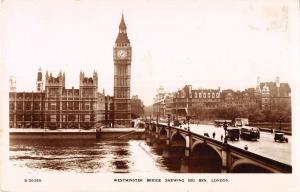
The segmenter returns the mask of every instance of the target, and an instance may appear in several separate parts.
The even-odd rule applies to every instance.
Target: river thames
[[[44,140],[35,139],[31,140],[10,140],[10,161],[15,168],[28,172],[65,172],[88,173],[127,173],[166,172],[179,173],[190,171],[188,172],[208,173],[219,172],[218,168],[213,160],[206,157],[198,159],[187,164],[184,160],[182,151],[172,151],[172,155],[168,157],[163,156],[163,149],[153,147],[144,140],[116,140],[118,141],[104,140],[99,141],[93,140],[76,140],[72,139],[66,140]]]

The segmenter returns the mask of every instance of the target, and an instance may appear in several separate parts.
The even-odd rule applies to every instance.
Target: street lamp
[[[190,120],[190,116],[188,115],[187,114],[186,118],[188,125],[188,131],[190,132],[189,122]]]
[[[166,115],[168,116],[168,127],[170,127],[170,114]]]
[[[224,131],[225,131],[224,144],[227,144],[227,130],[228,126],[226,120],[223,125]]]

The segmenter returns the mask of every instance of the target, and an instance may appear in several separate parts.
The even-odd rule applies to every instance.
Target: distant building
[[[166,118],[169,113],[174,117],[184,117],[191,114],[191,107],[198,104],[202,107],[206,109],[213,109],[217,108],[221,106],[226,107],[232,107],[243,108],[258,107],[262,109],[267,109],[272,110],[278,108],[279,106],[286,105],[291,106],[291,89],[288,83],[280,83],[279,78],[277,76],[275,82],[260,82],[260,78],[257,79],[257,83],[255,88],[249,88],[242,91],[236,91],[229,89],[221,91],[220,88],[216,89],[192,89],[192,85],[186,85],[181,89],[177,91],[172,93],[166,93],[162,86],[157,90],[157,94],[155,96],[153,105],[154,117]]]
[[[98,89],[98,76],[96,72],[94,72],[92,77],[86,77],[84,73],[80,71],[79,82],[79,89],[72,88],[68,90],[65,86],[65,74],[61,72],[56,77],[47,72],[45,78],[45,88],[44,90],[42,79],[42,73],[40,69],[37,77],[36,92],[21,92],[11,91],[9,94],[9,109],[10,127],[35,128],[90,128],[95,127],[96,123],[101,123],[105,121],[105,96],[97,91]]]
[[[166,115],[165,103],[165,99],[166,93],[164,89],[164,87],[160,86],[157,90],[157,94],[155,95],[153,107],[153,118],[156,118],[154,119],[161,117],[165,118],[167,114]]]
[[[257,79],[257,83],[255,91],[256,96],[259,103],[262,109],[271,109],[269,110],[276,109],[278,106],[283,105],[291,105],[291,89],[288,83],[280,83],[280,78],[276,76],[275,82],[260,82],[260,78]]]
[[[239,108],[246,108],[257,105],[257,99],[255,96],[255,90],[254,88],[250,88],[243,91],[234,91],[230,89],[224,90],[222,91],[221,96],[221,105],[224,106],[228,107],[231,106],[235,106]]]
[[[220,103],[220,95],[221,93],[220,88],[216,89],[192,89],[192,85],[185,85],[184,88],[175,92],[173,100],[173,114],[176,116],[182,116],[191,115],[191,108],[193,105],[200,104],[204,107],[207,108],[213,109],[218,107]]]
[[[184,116],[191,115],[191,108],[193,105],[200,104],[206,108],[212,109],[218,107],[220,100],[220,88],[216,89],[192,89],[192,85],[186,85],[181,89],[173,93],[166,93],[162,87],[159,88],[155,97],[153,106],[154,116],[165,118],[167,118],[167,115],[170,114],[174,117]]]

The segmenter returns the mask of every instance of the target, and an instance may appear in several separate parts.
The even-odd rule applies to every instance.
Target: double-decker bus
[[[253,140],[257,141],[260,137],[260,133],[259,128],[253,127],[243,126],[242,128],[241,126],[240,132],[240,136],[242,139],[249,140]]]
[[[214,125],[217,127],[223,127],[224,123],[227,122],[225,123],[230,124],[233,122],[230,120],[214,120]]]

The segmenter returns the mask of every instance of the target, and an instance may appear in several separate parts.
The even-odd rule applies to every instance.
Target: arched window
[[[213,92],[212,94],[212,98],[215,98],[215,93]]]
[[[203,93],[199,92],[199,98],[202,98],[202,94]]]
[[[197,96],[197,92],[194,93],[194,98],[197,98],[198,94]]]
[[[203,98],[206,98],[206,93],[203,93]]]

